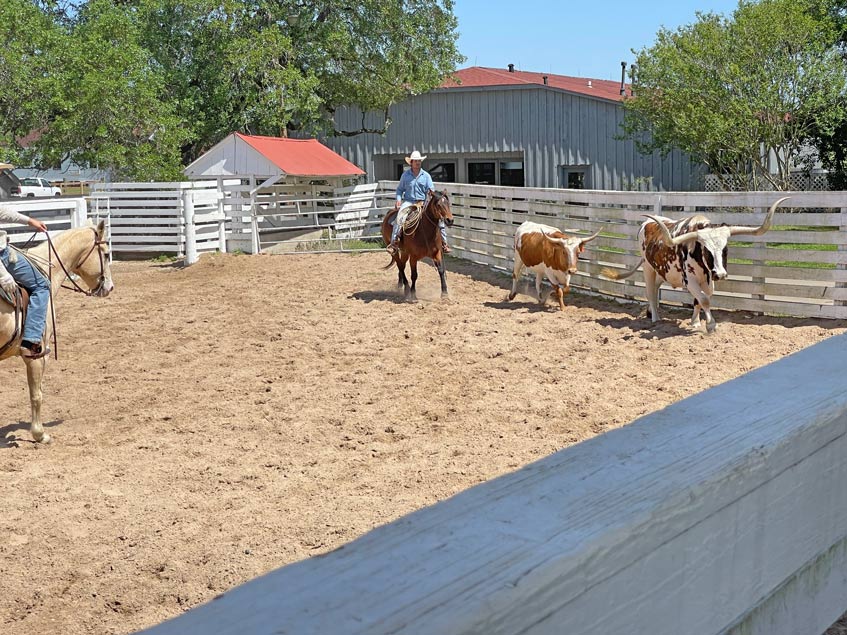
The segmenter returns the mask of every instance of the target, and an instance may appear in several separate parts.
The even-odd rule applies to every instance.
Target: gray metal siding
[[[559,165],[590,165],[589,186],[594,189],[614,190],[624,189],[638,177],[653,177],[652,189],[675,191],[699,189],[703,172],[678,151],[663,158],[657,153],[647,157],[638,153],[633,142],[617,140],[624,114],[619,104],[557,90],[538,87],[498,87],[490,89],[455,89],[436,91],[412,98],[392,107],[390,112],[393,122],[385,135],[368,134],[323,139],[326,144],[367,171],[369,179],[394,178],[383,171],[392,165],[386,157],[402,157],[415,148],[423,153],[466,158],[485,153],[523,153],[525,185],[535,187],[559,187]],[[362,119],[359,110],[344,108],[336,112],[336,125],[340,130],[359,129]],[[368,113],[367,126],[382,127],[381,115]]]

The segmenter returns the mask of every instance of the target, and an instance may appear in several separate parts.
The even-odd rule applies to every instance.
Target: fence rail
[[[81,198],[60,197],[62,198],[49,198],[14,201],[3,201],[3,207],[7,208],[27,216],[34,216],[46,224],[50,232],[63,230],[84,225],[88,216],[86,200]],[[29,243],[35,244],[46,239],[43,233],[34,232],[30,227],[14,224],[0,224],[0,230],[6,231],[10,243],[19,246]]]

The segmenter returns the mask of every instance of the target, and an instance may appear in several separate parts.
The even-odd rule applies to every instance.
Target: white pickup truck
[[[20,180],[20,184],[12,187],[10,193],[12,196],[21,197],[42,197],[59,196],[63,193],[60,188],[51,185],[48,180],[40,177],[27,177]]]

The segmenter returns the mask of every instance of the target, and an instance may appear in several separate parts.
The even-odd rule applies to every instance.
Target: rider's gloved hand
[[[0,264],[0,287],[10,295],[14,295],[17,286],[14,278]]]

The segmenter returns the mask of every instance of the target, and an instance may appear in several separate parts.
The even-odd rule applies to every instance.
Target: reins
[[[437,227],[439,218],[427,213],[435,197],[430,195],[426,201],[420,206],[415,205],[416,209],[408,215],[403,228],[404,235],[410,236],[416,232],[422,218],[426,218],[431,224]]]
[[[81,266],[96,249],[99,254],[100,274],[97,285],[94,289],[86,290],[79,285],[65,265],[58,253],[48,232],[44,232],[48,246],[48,257],[46,261],[41,257],[29,254],[20,254],[24,257],[46,264],[46,273],[52,290],[53,282],[52,273],[53,267],[53,255],[67,278],[74,286],[59,285],[63,288],[89,296],[96,295],[102,287],[105,280],[105,270],[102,251],[98,247],[106,242],[98,237],[96,228],[90,227],[94,233],[94,242],[91,248],[78,262],[77,267]],[[51,300],[49,304],[50,308],[53,339],[53,347],[54,359],[58,360],[58,346],[54,304],[52,300],[52,291],[51,292]],[[36,231],[25,244],[24,249],[31,243],[37,234]]]

